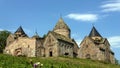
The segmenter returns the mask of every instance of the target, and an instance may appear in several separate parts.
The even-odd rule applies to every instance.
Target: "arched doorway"
[[[86,58],[89,59],[90,59],[90,54],[86,54]]]
[[[52,51],[49,52],[49,53],[50,58],[51,57],[53,56]]]
[[[52,57],[53,55],[53,51],[52,50],[54,49],[50,48],[49,51],[49,56]]]

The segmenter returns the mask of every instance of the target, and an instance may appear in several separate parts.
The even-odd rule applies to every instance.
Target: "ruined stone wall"
[[[49,46],[46,48],[45,49],[45,57],[58,57],[58,50],[57,45],[53,45]]]
[[[94,41],[88,37],[86,37],[82,42],[80,46],[80,48],[78,52],[78,58],[86,58],[90,59],[103,61],[108,62],[114,63],[115,62],[114,58],[115,60],[114,55],[109,51],[111,51],[110,46],[110,45],[107,40],[104,40],[104,43],[94,43]]]
[[[74,45],[73,50],[73,57],[77,57],[79,48],[76,42],[75,41],[74,39],[73,41]]]
[[[115,64],[115,59],[113,54],[110,54],[110,59],[111,63]]]
[[[43,46],[45,47],[45,57],[50,57],[50,53],[51,53],[51,57],[54,56],[52,57],[57,57],[58,56],[58,52],[57,41],[53,36],[54,35],[50,34],[45,38],[44,44],[43,42]]]
[[[82,42],[80,46],[80,48],[78,52],[78,57],[81,58],[89,58],[90,60],[91,57],[92,52],[91,54],[92,51],[93,53],[93,49],[91,49],[93,45],[91,41],[87,38],[85,38]],[[96,48],[94,47],[93,47],[94,49]]]
[[[78,52],[78,58],[84,58],[96,60],[104,60],[104,52],[102,52],[99,48],[100,45],[95,45],[93,41],[92,41],[88,38],[87,38],[81,43],[80,48]]]
[[[46,40],[45,44],[44,42],[45,50],[45,57],[57,57],[58,55],[58,50],[57,43],[58,42],[54,41],[50,43],[50,42]],[[51,56],[50,54],[51,52]],[[49,37],[49,39],[50,39],[50,38]]]
[[[35,38],[36,40],[36,56],[39,57],[44,57],[45,49],[43,46],[42,42],[43,44],[43,41],[39,38]]]
[[[105,52],[100,50],[99,49],[95,60],[97,60],[104,61],[105,59]]]
[[[73,44],[68,43],[64,42],[60,41],[62,42],[59,42],[58,46],[59,50],[59,56],[66,56],[73,57],[73,46],[74,48]]]
[[[35,52],[36,42],[35,44],[36,40],[34,39],[32,39],[24,37],[21,37],[17,39],[11,44],[5,48],[5,53],[10,54],[15,56],[22,55],[29,57],[35,57]]]
[[[10,34],[7,39],[6,43],[6,47],[7,46],[12,43],[15,39],[14,35],[12,34]]]

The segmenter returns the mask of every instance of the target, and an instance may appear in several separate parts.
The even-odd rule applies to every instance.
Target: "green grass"
[[[43,58],[37,57],[38,58],[33,57],[35,58],[20,57],[16,57],[8,55],[0,54],[0,68],[32,68],[32,64],[31,66],[30,61],[31,59],[35,64],[35,62],[39,62],[43,64],[43,67],[41,68],[120,68],[120,66],[118,65],[111,64],[107,63],[103,63],[103,62],[96,61],[85,59],[72,58],[58,57]]]

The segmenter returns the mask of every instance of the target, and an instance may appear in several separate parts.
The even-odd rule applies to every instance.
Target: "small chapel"
[[[81,43],[80,42],[80,47],[78,52],[78,56],[79,58],[90,59],[103,61],[108,62],[115,63],[114,53],[110,48],[110,44],[107,39],[108,38],[103,38],[99,33],[94,26],[93,27],[89,35],[85,37]]]
[[[18,56],[35,57],[57,57],[61,56],[74,57],[80,58],[87,59],[97,60],[104,61],[112,63],[115,63],[114,52],[110,49],[110,45],[108,40],[106,39],[108,38],[103,38],[99,33],[93,25],[93,27],[88,37],[87,35],[80,44],[79,46],[73,38],[71,38],[71,31],[67,24],[66,24],[62,18],[60,18],[57,23],[53,29],[53,30],[47,32],[46,36],[40,37],[37,32],[36,32],[34,36],[30,37],[26,34],[21,26],[13,33],[8,36],[7,40],[7,44],[4,51],[5,54],[9,54],[14,56]]]

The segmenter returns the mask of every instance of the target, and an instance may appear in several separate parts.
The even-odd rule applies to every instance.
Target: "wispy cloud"
[[[80,21],[93,22],[97,21],[98,19],[98,15],[96,14],[80,14],[76,13],[73,13],[69,14],[65,17],[75,20]]]
[[[109,37],[108,40],[113,48],[118,48],[119,47],[120,49],[120,36],[112,36],[114,37]]]
[[[100,6],[103,10],[101,11],[106,12],[110,12],[119,11],[120,13],[120,0],[109,0],[107,1],[106,2],[106,3]]]

